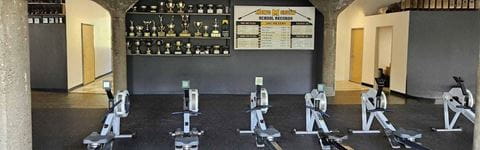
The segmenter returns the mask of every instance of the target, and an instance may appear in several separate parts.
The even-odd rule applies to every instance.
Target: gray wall
[[[67,69],[66,40],[66,29],[65,24],[29,24],[30,61],[31,79],[31,85],[32,89],[49,90],[54,90],[67,91]]]
[[[466,82],[466,85],[474,94],[476,90],[476,70],[478,62],[480,34],[479,30],[480,22],[479,13],[472,11],[448,11],[422,12],[412,11],[410,17],[409,45],[408,54],[407,89],[407,95],[426,98],[437,98],[441,96],[442,92],[449,90],[455,83],[451,76],[462,76]]]
[[[271,51],[267,50],[259,51],[232,51],[231,57],[154,57],[128,56],[128,89],[135,94],[169,94],[181,92],[180,85],[180,80],[191,80],[191,87],[199,89],[202,94],[247,94],[254,89],[254,80],[255,76],[264,76],[264,84],[272,94],[303,94],[311,89],[318,79],[319,69],[314,68],[318,62],[322,61],[317,58],[321,58],[323,35],[323,19],[321,14],[317,13],[316,22],[316,37],[315,51]],[[295,1],[283,0],[269,0],[265,1],[245,0],[240,1],[238,0],[233,3],[236,5],[265,5],[288,6],[313,6],[306,0]]]

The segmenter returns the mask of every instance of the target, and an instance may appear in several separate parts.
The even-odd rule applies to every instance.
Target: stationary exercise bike
[[[130,106],[129,93],[127,90],[121,91],[114,97],[111,91],[111,85],[112,85],[110,81],[104,81],[103,86],[105,90],[108,97],[108,110],[107,114],[104,119],[102,128],[101,133],[93,132],[83,140],[83,144],[86,144],[88,150],[112,150],[113,148],[114,139],[125,138],[132,138],[134,134],[120,134],[120,118],[127,117],[130,111]]]
[[[171,136],[175,137],[175,150],[197,150],[199,146],[199,136],[203,135],[205,131],[200,131],[195,128],[190,129],[190,116],[195,116],[199,115],[199,103],[198,98],[199,94],[197,89],[190,89],[190,81],[182,81],[182,87],[184,91],[184,97],[183,112],[179,112],[173,113],[174,115],[179,114],[183,114],[184,121],[183,122],[183,131],[179,128],[175,131],[170,133]]]
[[[361,105],[362,109],[362,130],[351,130],[352,133],[380,133],[380,130],[372,130],[370,129],[373,123],[373,120],[376,119],[384,129],[384,131],[390,144],[393,149],[397,149],[403,147],[410,148],[420,150],[427,150],[429,149],[416,142],[416,140],[421,138],[422,134],[414,131],[408,130],[401,128],[397,130],[384,114],[384,112],[387,112],[387,99],[383,91],[383,88],[385,83],[385,79],[381,78],[377,78],[376,81],[378,89],[369,89],[369,91],[365,93],[362,93],[361,97],[362,101]]]
[[[311,135],[315,135],[319,138],[319,142],[321,146],[322,150],[347,150],[348,148],[339,143],[343,142],[342,141],[347,139],[347,136],[339,137],[332,135],[331,134],[339,131],[333,131],[328,128],[324,117],[330,117],[326,114],[327,106],[327,99],[324,88],[324,84],[319,84],[317,89],[313,89],[310,93],[306,93],[305,97],[306,109],[306,131],[298,131],[295,129],[293,130],[295,134],[300,135],[310,134]],[[319,132],[314,129],[316,123],[317,130],[321,130]]]
[[[256,77],[255,83],[256,85],[256,92],[252,92],[250,96],[250,109],[246,112],[250,112],[251,119],[250,120],[250,130],[239,130],[239,134],[251,134],[255,135],[256,139],[256,146],[259,148],[263,148],[277,150],[283,150],[280,146],[276,141],[276,139],[281,137],[280,132],[276,129],[272,127],[267,127],[266,123],[264,119],[263,114],[267,113],[269,107],[268,100],[268,93],[266,88],[262,88],[263,84],[263,77]]]
[[[465,88],[464,84],[464,80],[460,77],[453,77],[456,83],[449,92],[445,92],[443,95],[444,113],[444,124],[445,128],[443,129],[432,128],[433,131],[441,132],[448,131],[462,131],[462,128],[455,128],[455,124],[457,120],[461,114],[467,118],[470,122],[474,123],[475,118],[475,114],[474,105],[475,101],[472,94],[469,90]],[[449,114],[449,109],[456,114],[454,116],[450,121]]]

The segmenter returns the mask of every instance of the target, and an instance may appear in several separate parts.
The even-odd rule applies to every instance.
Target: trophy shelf
[[[125,37],[128,39],[195,39],[212,40],[229,40],[232,38],[230,37],[182,37],[178,36],[176,37]]]
[[[176,15],[180,16],[182,15],[199,16],[230,16],[231,14],[222,13],[224,14],[211,13],[160,13],[144,12],[127,12],[127,14],[132,15]]]
[[[170,54],[166,55],[164,54],[160,55],[154,54],[127,54],[130,56],[136,56],[153,57],[229,57],[232,55],[230,54]]]

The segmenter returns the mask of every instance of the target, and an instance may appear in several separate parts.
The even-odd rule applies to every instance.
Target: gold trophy
[[[186,43],[185,46],[186,50],[186,54],[192,54],[191,47],[192,49],[192,47],[191,43]]]
[[[130,24],[129,29],[130,32],[128,32],[128,36],[130,37],[134,37],[135,35],[135,29],[134,22],[130,20]]]
[[[221,37],[221,34],[218,28],[219,28],[219,25],[216,17],[215,19],[212,31],[210,36],[212,37],[219,38]]]
[[[202,27],[204,27],[204,30],[203,37],[210,37],[210,34],[208,32],[209,27],[210,26],[206,25]]]
[[[165,27],[163,23],[163,16],[159,16],[160,20],[159,21],[160,24],[158,28],[159,32],[158,30],[158,35],[159,37],[163,37],[166,36]]]
[[[191,34],[188,29],[189,27],[189,15],[183,15],[181,16],[182,18],[182,23],[183,31],[180,33],[180,37],[191,37]]]
[[[181,49],[182,44],[181,41],[176,41],[175,45],[176,47],[174,54],[177,55],[181,55],[182,53],[182,47]]]
[[[175,24],[173,23],[174,21],[174,17],[173,15],[169,24],[166,26],[170,29],[169,30],[166,35],[168,37],[176,37],[177,35],[175,31],[174,32]]]
[[[144,36],[145,37],[150,37],[151,35],[150,29],[149,26],[152,22],[153,21],[144,21],[142,22],[146,25],[145,30],[144,34],[143,32]]]
[[[202,37],[203,34],[201,33],[200,29],[202,28],[203,22],[194,22],[194,25],[197,31],[194,33],[195,38],[196,37]]]
[[[174,4],[173,0],[168,0],[168,2],[166,4],[167,10],[168,8],[167,13],[174,13],[174,10],[173,10],[175,7],[175,2]]]
[[[177,8],[178,8],[177,13],[184,13],[185,11],[184,10],[186,6],[186,4],[182,1],[181,1],[176,4]]]
[[[220,54],[220,47],[221,49],[220,45],[214,45],[213,48],[213,54],[218,54],[216,55]]]

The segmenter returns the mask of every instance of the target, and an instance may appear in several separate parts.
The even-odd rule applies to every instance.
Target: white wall
[[[406,75],[408,40],[409,12],[404,12],[380,15],[374,15],[379,8],[386,6],[397,1],[387,0],[356,0],[340,14],[338,18],[337,30],[336,69],[336,81],[349,80],[350,64],[351,34],[351,30],[355,28],[364,28],[363,68],[362,82],[374,85],[374,80],[376,68],[376,62],[375,51],[377,47],[377,30],[378,28],[391,26],[393,28],[392,57],[391,62],[392,66],[391,75],[391,89],[405,94],[406,84]]]
[[[376,54],[375,56],[377,28],[381,27],[392,26],[393,28],[393,36],[392,49],[390,85],[390,89],[402,93],[406,93],[407,58],[408,46],[409,24],[409,12],[402,12],[398,13],[387,14],[381,15],[369,16],[365,18],[365,38],[364,49],[362,82],[374,85],[375,72],[377,69],[375,60]]]
[[[109,12],[96,3],[90,0],[66,0],[66,14],[67,36],[67,53],[68,75],[68,87],[69,89],[83,83],[82,49],[81,28],[81,23],[94,25],[95,63],[95,73],[97,77],[112,71],[111,46],[111,20]]]

